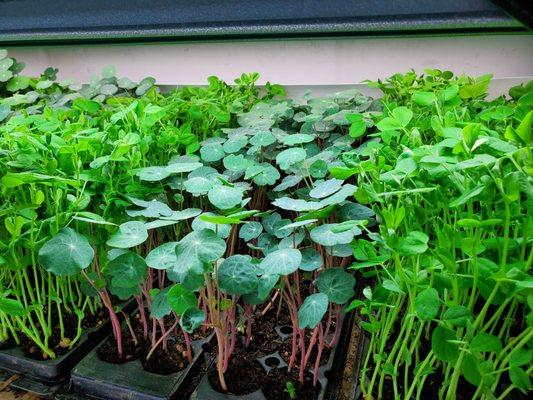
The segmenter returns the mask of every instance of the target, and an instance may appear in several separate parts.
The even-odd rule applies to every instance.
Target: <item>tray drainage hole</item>
[[[293,332],[293,330],[291,326],[283,326],[279,329],[282,334],[287,335],[291,335]]]
[[[274,357],[267,357],[264,362],[268,367],[273,368],[278,366],[279,364],[280,366],[280,361],[278,358]]]

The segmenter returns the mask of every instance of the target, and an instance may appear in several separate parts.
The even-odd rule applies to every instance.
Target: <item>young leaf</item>
[[[217,274],[219,286],[222,291],[230,295],[241,295],[251,293],[257,289],[258,283],[255,266],[251,262],[251,257],[247,255],[233,255],[224,260],[218,268],[217,270]]]
[[[70,276],[75,275],[90,265],[94,257],[94,250],[90,245],[86,237],[67,227],[62,229],[51,239],[44,244],[39,251],[39,261],[45,270],[59,276]]]
[[[345,304],[354,294],[355,279],[353,274],[347,273],[343,268],[338,267],[334,268],[328,268],[319,274],[317,280],[317,286],[320,293],[324,293],[327,295],[330,302],[338,304]]]
[[[175,250],[178,242],[169,242],[163,244],[152,250],[149,253],[146,257],[146,262],[149,267],[160,270],[165,270],[173,268],[177,262],[177,258]]]
[[[260,270],[265,274],[288,275],[296,271],[301,263],[302,257],[300,250],[287,248],[285,249],[277,250],[270,253],[262,260],[259,266]]]
[[[414,303],[416,314],[417,312],[418,317],[424,321],[430,321],[434,319],[437,315],[439,311],[440,307],[440,301],[438,293],[436,289],[432,288],[428,288],[421,291],[417,296]]]
[[[147,266],[145,260],[135,253],[129,251],[120,255],[109,262],[107,266],[107,270],[112,277],[112,285],[121,288],[129,288],[137,286],[144,280],[147,274]]]
[[[186,289],[180,284],[176,284],[169,289],[167,293],[167,300],[172,310],[177,314],[181,316],[187,309],[192,308],[196,308],[198,301],[194,293]]]
[[[148,233],[147,229],[143,223],[139,221],[130,221],[120,225],[118,231],[110,237],[106,244],[109,246],[119,248],[130,248],[138,245],[143,243],[148,237]]]
[[[191,307],[186,310],[180,317],[180,325],[182,329],[186,332],[190,334],[192,333],[205,322],[205,313],[197,308]]]
[[[218,236],[215,232],[209,229],[202,229],[190,233],[183,238],[178,244],[175,249],[177,257],[175,271],[177,273],[184,272],[191,270],[197,273],[204,273],[204,264],[211,264],[223,255],[226,249],[226,242]]]
[[[307,327],[311,329],[315,328],[322,319],[326,312],[328,307],[328,296],[324,293],[315,293],[305,298],[304,302],[298,311],[298,325],[301,330]]]

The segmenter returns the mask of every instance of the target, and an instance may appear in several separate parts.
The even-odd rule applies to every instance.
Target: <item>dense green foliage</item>
[[[283,99],[284,90],[276,85],[256,88],[257,74],[243,75],[231,86],[211,76],[206,87],[177,89],[161,94],[150,77],[137,84],[115,76],[113,68],[105,68],[102,78],[82,87],[55,80],[56,70],[47,69],[39,79],[20,76],[22,66],[0,51],[0,344],[19,343],[23,334],[38,347],[44,358],[54,358],[79,341],[85,318],[104,308],[112,322],[118,357],[122,357],[122,330],[135,337],[127,315],[120,312],[121,303],[135,299],[149,359],[160,345],[166,352],[169,335],[181,331],[191,360],[190,334],[197,330],[215,332],[218,353],[217,368],[222,389],[227,387],[224,376],[236,346],[248,347],[253,336],[255,315],[273,309],[287,313],[292,329],[289,369],[297,370],[302,385],[306,369],[313,369],[315,386],[323,352],[334,347],[339,339],[344,309],[356,311],[369,342],[359,379],[364,399],[454,398],[463,390],[474,399],[498,399],[531,389],[533,347],[531,209],[533,199],[531,137],[533,93],[531,84],[511,89],[510,97],[485,100],[490,77],[470,78],[433,70],[420,77],[412,72],[369,84],[382,90],[383,98],[375,101],[352,89],[320,98]],[[62,323],[66,316],[78,319],[76,331],[69,336]],[[297,397],[289,377],[285,389],[292,399]],[[363,288],[362,295],[354,299],[356,279]],[[50,342],[59,329],[59,344]],[[429,375],[438,385],[428,384]]]

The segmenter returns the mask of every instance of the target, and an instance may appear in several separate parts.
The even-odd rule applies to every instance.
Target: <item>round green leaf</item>
[[[206,162],[215,162],[221,160],[225,155],[222,145],[218,143],[209,143],[201,147],[200,152],[201,158]]]
[[[240,154],[238,155],[230,154],[223,159],[223,164],[225,168],[229,171],[234,172],[238,172],[243,171],[250,165],[250,161],[243,156],[245,155]]]
[[[323,160],[317,160],[313,162],[309,168],[309,171],[312,177],[315,178],[320,179],[318,178],[323,178],[327,175],[328,171],[328,167],[327,163]]]
[[[125,288],[129,288],[140,285],[146,277],[147,273],[147,266],[145,260],[135,253],[129,251],[120,255],[109,262],[107,266],[107,271],[112,278],[112,285],[116,287]]]
[[[262,131],[257,133],[250,139],[250,144],[257,147],[265,147],[270,145],[276,142],[276,138],[270,132],[266,131]]]
[[[157,319],[157,320],[161,319],[170,314],[172,310],[168,302],[167,295],[169,288],[166,288],[162,290],[154,289],[155,293],[150,293],[152,297],[152,301],[150,305],[150,313],[151,317]]]
[[[329,196],[334,193],[340,190],[343,185],[343,181],[339,179],[333,178],[328,180],[317,183],[313,189],[309,193],[310,196],[314,198],[319,199]]]
[[[196,296],[193,292],[186,289],[180,284],[176,284],[170,288],[167,294],[167,300],[172,310],[177,314],[181,316],[189,308],[196,308],[198,303]]]
[[[338,304],[345,304],[354,294],[355,279],[353,275],[347,272],[342,268],[338,267],[339,268],[329,268],[319,274],[317,281],[317,285],[319,292],[324,293],[328,296],[329,301]]]
[[[308,248],[301,251],[302,256],[302,260],[299,268],[304,271],[313,271],[322,267],[323,265],[323,261],[322,257],[319,252],[312,248]]]
[[[287,170],[291,166],[305,159],[307,155],[305,149],[301,148],[289,148],[279,153],[276,157],[276,161],[282,170]]]
[[[272,204],[278,207],[283,209],[288,210],[299,212],[306,211],[318,210],[318,209],[322,208],[320,202],[311,202],[301,199],[294,199],[287,197],[282,197],[275,200]]]
[[[428,248],[429,237],[425,233],[417,231],[410,231],[407,236],[399,239],[398,246],[398,252],[402,255],[408,256],[412,255],[421,254],[425,252]]]
[[[188,333],[192,333],[205,322],[205,313],[197,308],[191,308],[186,309],[180,318],[180,325],[183,330]]]
[[[223,145],[223,150],[227,153],[234,153],[240,150],[244,147],[245,147],[248,142],[248,138],[246,136],[242,135],[234,135],[226,140],[226,141]]]
[[[262,260],[259,267],[261,271],[265,274],[288,275],[297,270],[301,263],[302,259],[301,253],[298,249],[284,248],[286,249],[277,250],[270,253]]]
[[[152,182],[160,181],[166,178],[172,174],[166,167],[158,166],[153,166],[149,167],[143,168],[135,174],[142,180]]]
[[[223,210],[230,209],[235,207],[241,204],[243,197],[243,192],[239,189],[235,187],[231,187],[223,185],[217,185],[210,190],[209,189],[208,197],[209,201],[216,207]]]
[[[189,179],[184,182],[184,186],[186,191],[196,196],[200,195],[207,194],[210,189],[212,189],[215,184],[214,180],[204,177],[194,177]]]
[[[146,261],[147,265],[151,268],[162,270],[170,269],[174,267],[177,261],[175,249],[178,243],[179,242],[168,242],[170,243],[165,243],[152,250],[146,257]]]
[[[26,89],[29,86],[30,82],[30,78],[26,76],[19,76],[21,75],[13,77],[9,80],[6,86],[7,90],[11,92],[15,92]]]
[[[215,232],[209,229],[203,229],[198,231],[194,231],[185,236],[178,244],[175,249],[177,257],[175,272],[179,273],[191,270],[196,273],[200,273],[204,272],[204,264],[210,264],[222,257],[226,249],[226,242],[218,236]]]
[[[282,137],[281,140],[282,143],[288,146],[292,146],[294,145],[312,142],[314,139],[314,135],[308,134],[299,133],[295,133],[293,134],[287,135]]]
[[[417,296],[414,303],[416,314],[417,312],[418,317],[424,321],[430,321],[434,319],[437,315],[439,311],[440,307],[440,301],[438,293],[436,289],[432,288],[428,288],[421,291]]]
[[[290,188],[295,186],[303,179],[301,176],[295,175],[289,175],[284,177],[280,184],[276,186],[273,190],[276,192],[283,191]]]
[[[94,251],[86,237],[69,228],[63,228],[51,239],[44,244],[39,251],[39,261],[45,270],[59,276],[71,276],[76,274],[90,265],[94,257]]]
[[[143,222],[137,221],[130,221],[120,225],[118,231],[110,237],[106,244],[109,246],[119,248],[130,248],[138,245],[143,243],[148,237],[148,232]]]
[[[22,316],[25,312],[24,306],[20,301],[13,299],[2,297],[0,297],[0,312],[4,313],[10,316]]]
[[[233,255],[224,260],[218,268],[217,273],[219,286],[221,290],[230,295],[241,295],[251,293],[257,289],[258,283],[255,267],[251,262],[251,257],[247,255]]]
[[[252,179],[259,186],[274,185],[276,181],[280,178],[280,174],[278,170],[268,163],[262,163],[260,164],[252,165],[246,169],[245,175],[245,179]]]
[[[359,229],[355,227],[342,232],[335,233],[332,229],[340,224],[323,224],[311,230],[310,235],[312,240],[317,243],[324,246],[334,246],[340,244],[347,244],[353,241],[354,236],[361,233]]]
[[[312,329],[315,328],[322,319],[326,312],[328,307],[328,296],[323,293],[316,293],[307,297],[304,301],[298,312],[298,325],[300,329],[308,328]]]
[[[205,217],[211,217],[208,219],[215,219],[222,216],[210,212],[206,212],[195,218],[192,223],[192,230],[197,231],[204,229],[208,229],[216,232],[218,236],[222,238],[226,238],[229,236],[231,229],[231,225],[227,224],[216,223],[211,220],[209,221],[205,220]]]
[[[471,310],[464,306],[455,305],[457,306],[452,306],[444,312],[443,316],[443,320],[456,326],[464,327],[471,318],[472,317]]]
[[[247,242],[258,237],[261,233],[263,230],[263,226],[258,222],[254,221],[250,221],[242,226],[239,231],[239,237],[241,238]]]

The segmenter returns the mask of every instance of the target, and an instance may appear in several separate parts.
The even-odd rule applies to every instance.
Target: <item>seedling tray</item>
[[[26,378],[33,379],[49,384],[55,384],[63,382],[68,379],[68,375],[72,368],[91,351],[96,344],[108,335],[111,328],[109,320],[99,326],[85,330],[82,334],[77,344],[67,353],[55,359],[45,360],[35,360],[27,357],[22,349],[18,347],[0,351],[0,364],[1,368],[11,372],[24,375]],[[28,388],[25,390],[32,390]]]
[[[136,359],[119,365],[102,361],[98,356],[97,352],[102,343],[90,352],[77,366],[72,372],[71,381],[73,389],[75,393],[93,398],[109,400],[127,399],[132,400],[155,400],[182,399],[182,394],[193,375],[198,372],[204,353],[203,347],[212,339],[213,334],[204,339],[190,342],[194,353],[193,360],[182,370],[170,375],[162,375],[149,372],[144,370],[140,360]]]
[[[73,367],[81,360],[101,341],[107,336],[111,330],[111,324],[109,319],[102,324],[96,327],[90,328],[84,331],[75,347],[67,353],[55,359],[45,360],[35,360],[27,357],[21,348],[17,347],[0,351],[0,369],[21,375],[22,377],[9,386],[41,395],[49,395],[64,383],[68,382],[69,374]],[[135,307],[135,302],[128,302],[121,308],[128,313]]]
[[[319,374],[318,381],[320,385],[320,392],[316,400],[323,400],[327,398],[328,388],[338,376],[342,374],[342,371],[334,371],[333,365],[339,365],[339,360],[346,356],[347,347],[347,343],[340,341],[332,350],[327,362],[323,365],[319,367],[318,374]],[[194,394],[191,398],[195,398],[199,400],[267,400],[261,389],[248,394],[239,396],[231,394],[227,394],[216,391],[212,386],[208,378],[208,374],[204,374]],[[275,368],[282,368],[287,366],[284,360],[279,356],[278,352],[257,359],[262,366],[266,373]],[[341,317],[342,328],[340,338],[350,334],[352,326],[351,322],[353,318],[345,318],[344,313]],[[286,340],[291,336],[283,333],[283,327],[277,327],[276,330],[282,339]],[[272,364],[266,361],[270,358],[277,358],[279,362],[276,366],[267,366]],[[211,366],[215,367],[215,360]]]

